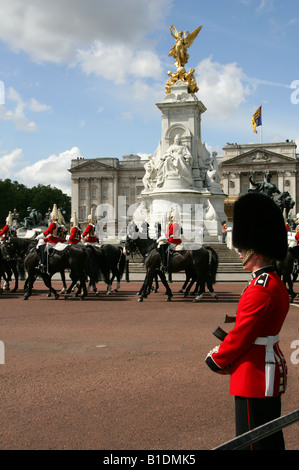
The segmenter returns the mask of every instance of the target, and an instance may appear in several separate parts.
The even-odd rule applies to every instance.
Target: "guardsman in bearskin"
[[[51,214],[51,222],[47,230],[36,237],[38,241],[37,247],[40,253],[41,261],[37,269],[43,272],[45,272],[48,262],[47,264],[48,253],[49,249],[54,247],[59,241],[59,235],[60,225],[58,221],[59,217],[57,206],[58,205],[54,204]]]
[[[98,243],[99,241],[97,236],[96,235],[96,229],[95,222],[94,209],[91,209],[91,213],[88,217],[88,224],[83,234],[82,235],[83,240],[84,238],[84,243]]]
[[[287,371],[285,359],[279,347],[279,334],[289,309],[289,295],[282,281],[273,269],[272,260],[283,260],[287,252],[287,234],[282,214],[277,204],[265,194],[252,192],[240,197],[234,206],[233,244],[240,252],[243,268],[253,274],[239,301],[234,328],[228,333],[223,342],[207,355],[206,362],[212,371],[222,374],[230,374],[230,393],[235,396],[236,435],[239,435],[279,417],[281,412],[281,394],[285,392]],[[284,440],[282,431],[279,431],[251,445],[248,449],[259,450],[284,450]]]
[[[157,246],[161,256],[162,265],[161,266],[161,271],[166,272],[168,271],[168,264],[169,250],[175,248],[182,243],[181,236],[181,228],[179,223],[178,223],[176,214],[171,210],[169,217],[169,221],[168,228],[165,234],[160,237],[157,241]]]
[[[12,214],[10,210],[9,213],[6,219],[6,223],[2,230],[0,232],[0,242],[4,242],[6,240],[11,236],[16,236],[16,231],[14,227],[13,228],[13,223]]]
[[[74,245],[78,244],[81,240],[81,231],[78,225],[77,215],[75,211],[74,214],[72,218],[71,217],[71,222],[73,225],[68,241],[68,244],[74,244]]]

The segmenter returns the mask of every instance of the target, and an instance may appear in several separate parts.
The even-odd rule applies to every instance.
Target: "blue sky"
[[[227,142],[248,143],[260,141],[260,127],[257,135],[252,132],[251,117],[262,102],[263,108],[262,142],[295,140],[299,146],[299,67],[298,63],[299,37],[299,0],[183,0],[37,0],[0,0],[0,85],[0,127],[0,149],[1,179],[10,178],[31,187],[38,184],[51,184],[70,194],[70,162],[72,158],[120,157],[132,153],[144,156],[156,150],[161,134],[161,115],[155,103],[163,100],[168,70],[175,71],[174,58],[167,56],[174,42],[169,30],[172,24],[179,30],[191,32],[199,26],[203,27],[189,51],[190,58],[186,68],[194,67],[199,91],[196,95],[208,109],[202,116],[202,139],[210,151],[217,151],[221,157],[223,147]]]

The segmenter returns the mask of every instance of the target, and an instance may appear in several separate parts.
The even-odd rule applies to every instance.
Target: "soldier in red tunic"
[[[37,247],[40,253],[41,261],[37,268],[37,270],[44,272],[48,266],[47,260],[48,256],[47,256],[49,249],[55,246],[59,241],[59,233],[60,225],[58,221],[59,216],[58,213],[57,204],[53,204],[53,209],[51,213],[51,222],[47,230],[36,237],[38,241]]]
[[[5,225],[0,232],[0,242],[2,242],[8,239],[10,235],[11,236],[16,236],[16,231],[12,224],[13,224],[12,215],[10,210],[9,213],[6,219],[6,223]]]
[[[168,267],[169,249],[175,249],[178,244],[179,246],[182,242],[181,237],[181,227],[177,220],[177,215],[173,212],[171,212],[169,218],[169,223],[167,232],[163,235],[157,240],[158,247],[161,257],[162,264],[160,270],[167,273]]]
[[[222,374],[230,374],[230,393],[235,396],[236,435],[239,435],[279,417],[281,412],[281,394],[285,392],[287,371],[285,359],[279,347],[279,334],[289,309],[289,295],[282,281],[274,271],[272,260],[283,260],[287,252],[287,234],[282,214],[276,203],[269,197],[260,193],[249,193],[236,200],[234,211],[233,242],[234,246],[239,249],[244,269],[252,273],[251,280],[241,296],[237,310],[234,328],[228,333],[223,342],[208,354],[206,362],[212,371]],[[284,434],[280,431],[249,446],[254,450],[284,450]]]
[[[96,237],[95,229],[96,231],[94,212],[92,208],[91,213],[88,217],[88,220],[89,222],[83,234],[82,235],[83,240],[84,238],[84,243],[98,243],[99,241],[97,235]]]
[[[68,240],[68,244],[74,244],[74,245],[78,244],[81,240],[81,230],[79,229],[76,212],[74,212],[74,214],[71,220],[71,221],[73,224],[73,226]]]

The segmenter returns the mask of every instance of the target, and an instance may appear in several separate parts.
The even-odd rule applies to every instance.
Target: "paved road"
[[[211,333],[218,324],[228,331],[233,325],[223,323],[225,313],[233,315],[244,283],[220,282],[215,285],[220,301],[215,301],[208,294],[197,304],[177,293],[180,284],[173,282],[174,299],[167,303],[162,289],[141,303],[137,302],[136,292],[140,282],[122,283],[120,292],[107,296],[103,290],[100,297],[90,296],[83,302],[76,298],[54,300],[46,297],[43,284],[38,281],[33,297],[23,302],[21,294],[4,293],[0,297],[0,338],[5,348],[5,364],[0,364],[1,384],[1,410],[0,449],[50,449],[177,450],[208,450],[234,437],[234,400],[229,394],[229,377],[211,373],[204,361],[207,352],[220,342]],[[291,308],[281,335],[281,345],[289,365],[289,381],[287,393],[283,398],[283,415],[298,408],[298,376],[299,366],[291,363],[291,343],[298,338],[298,310],[295,304]],[[287,449],[299,449],[298,424],[284,430]],[[59,288],[61,284],[55,281],[54,285]]]

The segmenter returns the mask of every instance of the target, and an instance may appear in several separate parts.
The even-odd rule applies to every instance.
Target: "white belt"
[[[273,396],[274,385],[275,371],[276,364],[275,359],[273,346],[279,341],[279,335],[274,335],[276,336],[258,337],[253,344],[258,345],[262,345],[266,346],[265,357],[265,369],[266,385],[265,396]]]

